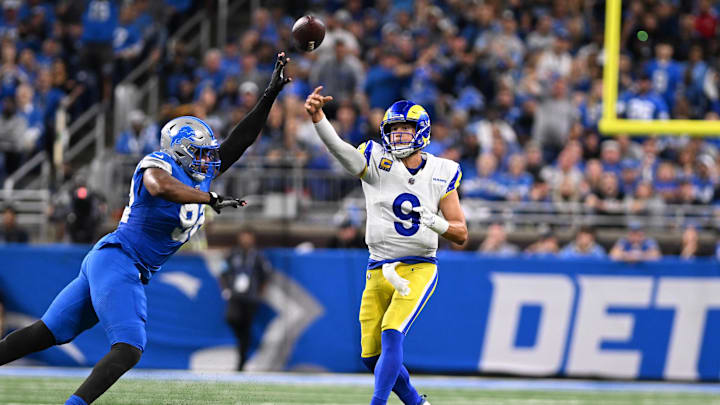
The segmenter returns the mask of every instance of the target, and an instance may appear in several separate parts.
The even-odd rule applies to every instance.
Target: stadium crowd
[[[602,2],[563,1],[403,2],[353,0],[345,2],[312,2],[308,6],[328,25],[324,44],[314,53],[294,54],[289,74],[295,79],[272,110],[262,137],[251,154],[264,159],[265,166],[301,165],[306,168],[340,170],[318,142],[300,102],[318,84],[335,99],[328,112],[339,132],[354,145],[376,137],[384,109],[396,99],[406,98],[423,105],[431,114],[433,132],[428,152],[463,163],[462,197],[496,201],[528,201],[580,207],[585,211],[612,214],[656,212],[668,204],[693,205],[718,203],[718,140],[647,136],[606,138],[596,128],[601,112],[604,6]],[[620,116],[638,119],[680,118],[717,120],[720,115],[717,68],[717,7],[705,0],[679,2],[647,0],[624,3],[618,110]],[[164,120],[186,112],[203,117],[221,135],[252,106],[269,75],[276,49],[292,49],[290,28],[301,5],[290,9],[281,2],[270,2],[268,7],[255,10],[250,26],[239,29],[222,49],[209,49],[198,62],[179,42],[168,53],[162,69],[165,88]],[[156,124],[142,119],[139,111],[131,121],[139,124],[118,140],[117,151],[128,151],[129,138],[140,152],[152,149]],[[636,38],[640,29],[649,33],[646,42]]]
[[[143,58],[160,58],[168,33],[190,14],[194,3],[190,0],[172,0],[158,1],[140,0],[126,1],[104,0],[3,0],[0,4],[0,151],[0,181],[13,172],[34,153],[45,149],[51,157],[56,133],[56,114],[61,107],[67,114],[66,122],[76,118],[98,101],[109,103],[113,85],[119,81]]]
[[[355,145],[377,136],[384,109],[397,99],[407,98],[426,107],[432,120],[432,140],[426,151],[461,162],[463,177],[460,192],[464,200],[528,202],[549,205],[560,211],[577,211],[629,217],[662,212],[668,204],[689,207],[720,204],[718,187],[719,141],[713,138],[646,136],[603,137],[597,127],[602,108],[604,2],[579,0],[445,1],[266,1],[252,13],[247,25],[230,25],[228,42],[197,56],[181,41],[166,44],[167,27],[173,28],[198,5],[190,0],[74,1],[4,0],[0,31],[3,35],[1,76],[3,113],[0,117],[6,173],[13,170],[31,151],[51,146],[55,111],[60,103],[75,117],[94,102],[108,99],[111,86],[142,58],[156,58],[162,86],[163,105],[160,117],[149,117],[139,110],[129,114],[127,128],[116,136],[115,151],[138,156],[158,148],[158,129],[172,117],[189,113],[205,119],[221,137],[253,106],[271,73],[276,50],[292,50],[291,28],[295,18],[309,11],[319,16],[328,28],[323,44],[314,53],[292,53],[288,73],[294,78],[272,109],[263,134],[244,161],[256,161],[268,168],[295,166],[341,172],[317,138],[301,104],[307,94],[318,84],[335,99],[326,111],[341,135]],[[618,115],[636,119],[680,118],[714,120],[720,117],[717,26],[720,6],[707,0],[639,0],[624,2],[619,82]],[[326,188],[309,181],[308,192],[316,199],[328,198]]]

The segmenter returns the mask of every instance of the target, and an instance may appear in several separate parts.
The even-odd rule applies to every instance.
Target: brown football
[[[322,21],[312,16],[308,15],[300,18],[295,22],[292,28],[292,33],[295,45],[297,49],[306,52],[310,52],[320,46],[325,36],[325,26]]]

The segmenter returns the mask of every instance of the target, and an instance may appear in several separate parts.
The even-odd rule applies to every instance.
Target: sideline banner
[[[411,370],[429,372],[456,372],[506,374],[533,376],[563,376],[717,381],[720,377],[720,265],[712,260],[683,261],[673,259],[630,265],[602,260],[565,260],[553,258],[490,258],[471,253],[441,252],[439,259],[439,278],[437,290],[406,336],[405,363]],[[366,371],[360,360],[358,309],[365,280],[367,251],[321,250],[302,255],[288,249],[272,249],[266,253],[277,271],[265,294],[266,304],[259,311],[253,331],[256,337],[249,368],[255,370],[318,370],[353,372]],[[193,368],[200,353],[234,349],[233,337],[223,320],[225,306],[206,260],[199,256],[176,255],[147,286],[149,343],[139,366],[158,368]],[[60,246],[0,247],[7,264],[0,271],[0,294],[9,311],[33,318],[40,317],[56,293],[76,275],[86,248]],[[92,365],[107,351],[107,342],[102,330],[96,327],[80,336],[71,348],[54,348],[36,356],[37,360],[56,365]]]

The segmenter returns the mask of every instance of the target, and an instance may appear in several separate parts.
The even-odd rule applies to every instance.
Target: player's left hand
[[[426,207],[422,206],[414,207],[412,210],[420,215],[420,222],[427,227],[437,233],[441,235],[447,231],[449,227],[449,223],[443,218],[435,214]]]
[[[271,80],[268,86],[267,90],[268,90],[276,94],[280,92],[283,89],[284,85],[292,81],[292,78],[285,76],[284,69],[286,65],[291,59],[285,56],[285,52],[279,52],[277,58],[276,63],[272,75]]]
[[[246,201],[232,197],[222,196],[214,192],[209,192],[210,197],[210,201],[207,203],[219,214],[222,209],[229,207],[238,208],[247,205]]]

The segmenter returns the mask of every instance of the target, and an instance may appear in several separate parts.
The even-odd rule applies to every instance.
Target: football
[[[295,22],[292,28],[292,33],[295,45],[298,50],[306,52],[311,52],[320,46],[325,36],[325,26],[322,21],[312,16],[308,15],[300,18]]]

